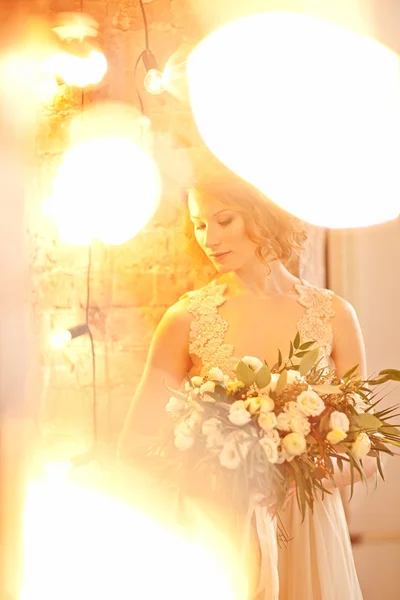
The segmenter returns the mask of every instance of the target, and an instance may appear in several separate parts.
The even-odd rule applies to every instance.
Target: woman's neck
[[[300,281],[288,271],[281,262],[277,260],[270,263],[268,266],[257,260],[235,271],[221,275],[218,279],[219,282],[229,284],[230,289],[237,294],[250,294],[256,296],[268,296],[280,294],[285,294],[293,292],[294,285]]]

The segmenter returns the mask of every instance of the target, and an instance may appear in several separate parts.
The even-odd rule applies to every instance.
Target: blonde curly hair
[[[279,260],[286,265],[293,259],[294,255],[299,255],[302,251],[308,235],[307,225],[279,207],[253,186],[236,175],[219,163],[211,168],[203,169],[195,178],[191,190],[203,197],[213,197],[224,204],[241,214],[245,222],[247,237],[257,245],[256,253],[260,260],[266,265],[275,260]],[[198,244],[195,235],[187,204],[189,189],[185,195],[186,202],[185,231],[188,242],[188,250],[196,265],[200,268],[210,264],[209,260]]]

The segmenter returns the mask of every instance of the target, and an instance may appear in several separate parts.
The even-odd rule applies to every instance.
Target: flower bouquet
[[[299,334],[291,344],[288,359],[284,360],[280,351],[277,363],[271,368],[256,357],[244,357],[236,365],[236,377],[228,377],[218,368],[212,368],[205,377],[188,377],[183,391],[170,390],[172,395],[166,407],[170,417],[161,445],[151,448],[150,454],[160,459],[164,476],[169,477],[184,488],[189,479],[196,482],[217,500],[224,496],[236,510],[246,510],[251,496],[274,508],[281,540],[287,541],[285,531],[279,527],[279,511],[283,507],[290,487],[294,488],[303,520],[308,507],[312,511],[315,499],[331,492],[335,467],[341,472],[346,462],[350,472],[352,492],[356,470],[362,480],[367,480],[362,461],[368,456],[377,460],[377,469],[383,479],[381,454],[393,454],[390,446],[400,446],[400,430],[388,421],[396,416],[397,406],[378,410],[377,388],[389,380],[400,381],[400,371],[390,369],[380,372],[376,379],[363,379],[357,375],[357,366],[338,380],[332,370],[320,366],[319,348],[312,342],[301,344]]]

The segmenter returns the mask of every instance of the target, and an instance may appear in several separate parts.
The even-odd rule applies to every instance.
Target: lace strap
[[[200,289],[187,293],[186,296],[189,300],[188,311],[192,314],[194,318],[191,324],[189,339],[189,352],[192,357],[200,359],[202,364],[202,370],[204,371],[212,367],[217,366],[225,372],[231,368],[231,364],[233,353],[233,346],[224,343],[225,335],[229,324],[219,314],[218,307],[222,305],[226,300],[225,294],[226,288],[226,284],[218,284],[214,281]]]
[[[305,281],[295,286],[298,293],[298,301],[306,310],[304,315],[298,323],[298,330],[300,334],[302,342],[314,340],[321,348],[325,356],[329,357],[332,351],[333,338],[332,319],[335,315],[332,300],[334,295],[332,291],[315,287]]]

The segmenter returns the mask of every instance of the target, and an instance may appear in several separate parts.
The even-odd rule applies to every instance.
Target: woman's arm
[[[181,300],[166,311],[157,328],[153,337],[143,375],[135,394],[122,430],[118,445],[118,456],[123,459],[130,456],[135,448],[135,444],[141,437],[156,434],[163,422],[165,415],[165,408],[169,395],[166,384],[175,389],[180,386],[185,376],[189,372],[191,365],[189,353],[189,336],[191,317],[187,310],[187,300]]]
[[[336,368],[337,375],[341,377],[350,369],[358,365],[358,375],[365,378],[367,373],[365,347],[361,328],[354,308],[346,300],[336,296],[333,299],[333,307],[335,314],[332,324],[333,332],[333,344],[332,355]],[[351,481],[349,464],[345,462],[342,474],[338,469],[334,476],[337,487],[350,485]],[[376,460],[370,457],[366,457],[363,461],[364,470],[367,477],[371,477],[376,471]],[[361,477],[357,470],[354,474],[354,481],[360,481]]]

